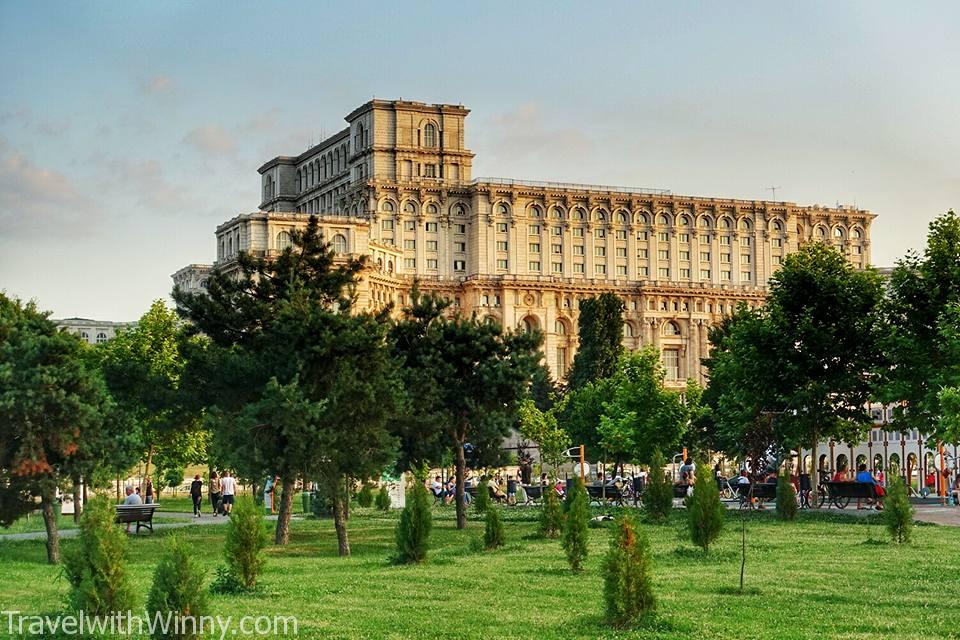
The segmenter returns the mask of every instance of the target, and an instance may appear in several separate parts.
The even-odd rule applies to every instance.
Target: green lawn
[[[746,595],[735,594],[739,573],[739,532],[734,512],[716,549],[705,557],[683,540],[680,519],[661,526],[644,525],[655,554],[654,574],[659,604],[657,617],[639,629],[625,632],[610,630],[602,621],[602,581],[598,569],[608,543],[608,529],[591,529],[591,551],[585,574],[570,574],[558,542],[533,539],[535,509],[514,509],[506,515],[507,547],[494,553],[472,551],[471,540],[482,534],[482,523],[473,520],[465,533],[455,529],[450,508],[437,513],[430,560],[422,566],[394,566],[389,563],[397,515],[355,511],[350,520],[353,558],[336,558],[336,542],[331,520],[294,520],[290,546],[268,548],[262,593],[254,596],[218,596],[211,599],[216,611],[224,615],[297,615],[302,638],[558,638],[583,637],[780,639],[785,638],[960,638],[960,609],[956,604],[960,569],[960,529],[931,526],[915,527],[915,542],[902,548],[886,544],[882,527],[846,516],[802,516],[794,523],[780,523],[770,514],[755,514],[750,524]],[[57,568],[45,565],[43,541],[0,543],[0,608],[33,613],[62,610],[66,588]],[[129,540],[130,573],[144,600],[166,531],[153,536]],[[196,549],[210,574],[220,561],[223,526],[197,526],[175,531]]]

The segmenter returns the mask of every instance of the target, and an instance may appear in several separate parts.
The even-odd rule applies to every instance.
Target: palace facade
[[[347,114],[345,129],[296,156],[277,156],[260,167],[262,201],[258,211],[239,215],[216,227],[216,266],[229,270],[240,250],[270,257],[290,244],[290,231],[305,225],[311,214],[319,217],[324,236],[339,254],[368,257],[368,266],[357,292],[359,308],[377,309],[392,303],[403,305],[416,278],[422,290],[448,297],[455,311],[489,316],[508,327],[537,328],[545,334],[545,360],[556,378],[564,377],[576,353],[579,301],[606,291],[614,292],[626,302],[624,344],[630,348],[653,344],[661,353],[669,384],[680,387],[688,377],[704,383],[701,359],[708,355],[708,328],[740,304],[762,305],[769,280],[787,255],[805,242],[823,241],[841,248],[858,268],[870,265],[870,227],[875,216],[864,209],[803,206],[789,202],[684,196],[657,189],[472,177],[473,155],[465,145],[465,124],[469,110],[460,105],[373,100]],[[178,287],[200,288],[211,265],[192,264],[172,275]]]

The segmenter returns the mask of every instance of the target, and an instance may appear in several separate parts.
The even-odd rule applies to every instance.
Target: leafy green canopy
[[[579,311],[579,346],[568,376],[568,385],[570,389],[579,389],[594,381],[611,376],[615,371],[618,360],[624,349],[622,344],[623,334],[623,318],[624,304],[621,298],[614,293],[606,292],[594,298],[588,298],[581,301]]]

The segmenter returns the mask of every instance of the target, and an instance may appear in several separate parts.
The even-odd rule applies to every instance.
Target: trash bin
[[[302,500],[303,514],[309,514],[311,511],[311,497],[310,492],[305,490],[301,495]]]

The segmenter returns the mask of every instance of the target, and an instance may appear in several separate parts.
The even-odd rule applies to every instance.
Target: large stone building
[[[104,321],[82,318],[52,319],[59,329],[67,330],[71,333],[78,335],[81,339],[90,344],[98,344],[113,339],[119,331],[136,327],[137,322],[126,322]]]
[[[763,303],[768,280],[786,256],[804,242],[824,241],[842,248],[857,267],[870,264],[870,226],[875,215],[860,209],[802,206],[789,202],[683,196],[666,190],[472,177],[473,155],[466,146],[466,108],[460,105],[373,100],[347,114],[345,129],[297,156],[277,156],[260,167],[262,199],[257,212],[238,215],[216,228],[217,266],[229,269],[240,251],[270,256],[290,243],[290,231],[305,224],[310,214],[319,216],[324,234],[338,253],[367,256],[370,263],[358,292],[360,307],[373,309],[405,301],[415,277],[423,289],[446,296],[461,313],[491,316],[506,326],[538,328],[544,332],[546,362],[558,378],[565,374],[577,349],[578,301],[608,290],[617,293],[626,303],[624,343],[631,348],[652,343],[661,353],[670,384],[680,385],[687,378],[704,381],[700,360],[707,355],[709,327],[741,302],[754,306]],[[188,288],[201,287],[209,265],[189,265],[172,276],[178,285]]]

